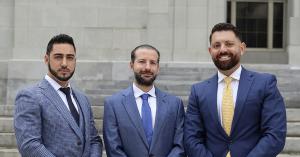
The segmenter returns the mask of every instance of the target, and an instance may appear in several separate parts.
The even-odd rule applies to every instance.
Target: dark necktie
[[[70,93],[70,88],[68,87],[66,88],[60,88],[60,89],[66,96],[69,108],[72,115],[77,124],[79,125],[79,115],[72,101]]]
[[[153,134],[152,124],[152,120],[151,109],[148,102],[148,97],[151,95],[147,94],[143,94],[142,96],[141,94],[142,101],[143,99],[142,104],[142,117],[143,127],[146,135],[147,141],[150,147],[151,143]]]

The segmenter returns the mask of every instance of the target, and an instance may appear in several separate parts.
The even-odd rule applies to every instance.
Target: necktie
[[[148,102],[148,97],[151,95],[147,94],[143,94],[142,96],[141,94],[142,102],[142,117],[143,127],[146,135],[147,141],[150,147],[151,144],[153,132],[152,125],[152,120],[151,109]]]
[[[72,115],[77,124],[79,125],[79,115],[72,101],[70,93],[70,88],[68,87],[66,88],[60,88],[60,89],[66,96],[69,108]]]
[[[233,118],[234,110],[233,99],[231,83],[232,79],[231,77],[227,77],[224,79],[225,83],[224,91],[222,101],[222,120],[224,129],[228,136],[230,135],[231,127]],[[227,157],[231,157],[230,152],[228,152],[226,156]]]

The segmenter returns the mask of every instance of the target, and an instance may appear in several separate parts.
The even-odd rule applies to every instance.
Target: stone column
[[[289,0],[288,2],[288,6],[287,8],[289,12],[288,13],[287,22],[288,20],[287,34],[287,38],[288,40],[287,45],[287,49],[289,56],[289,64],[292,65],[296,66],[300,66],[300,37],[299,39],[300,33],[300,28],[299,30],[300,22],[300,1],[298,0]]]

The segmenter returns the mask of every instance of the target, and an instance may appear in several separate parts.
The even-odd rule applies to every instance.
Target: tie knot
[[[225,79],[224,77],[225,84],[228,85],[231,83],[232,79],[232,77],[226,77]]]
[[[141,97],[143,100],[148,100],[148,98],[150,95],[146,93],[144,94],[142,94]]]
[[[64,88],[60,88],[61,91],[66,95],[70,95],[70,88],[68,87]]]

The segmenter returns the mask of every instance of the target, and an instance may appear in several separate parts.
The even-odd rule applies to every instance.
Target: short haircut
[[[212,35],[214,32],[221,31],[232,31],[239,40],[241,40],[240,32],[238,30],[235,26],[230,23],[219,23],[217,24],[213,27],[210,35],[209,38],[210,44],[212,39]]]
[[[62,44],[64,43],[72,45],[76,53],[76,48],[72,37],[68,35],[64,34],[60,34],[58,35],[57,35],[53,37],[52,37],[47,46],[46,54],[49,55],[50,55],[51,50],[52,51],[54,43],[55,44]]]
[[[141,44],[143,45],[140,45],[134,48],[131,53],[131,62],[134,62],[136,57],[135,53],[136,51],[136,50],[144,48],[144,49],[148,49],[156,51],[158,55],[158,60],[157,61],[159,64],[160,58],[160,52],[154,47],[150,45],[146,44]]]

